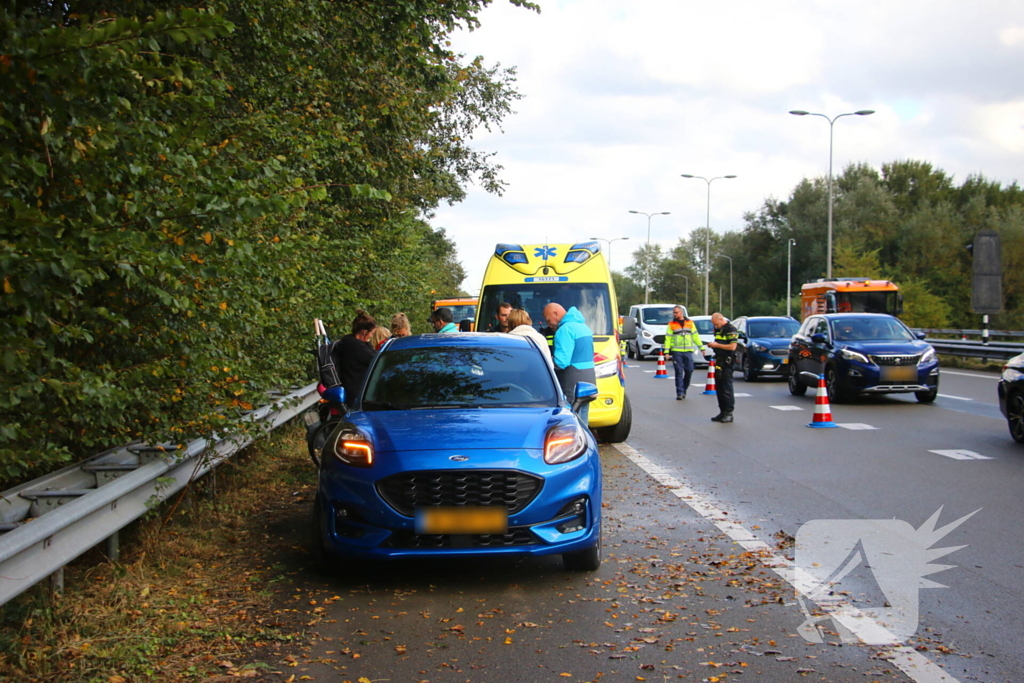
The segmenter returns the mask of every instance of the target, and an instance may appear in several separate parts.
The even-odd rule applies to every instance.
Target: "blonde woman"
[[[378,350],[383,344],[386,341],[391,337],[391,332],[388,328],[381,326],[377,326],[371,333],[368,342],[374,350]]]
[[[510,334],[528,337],[533,339],[537,343],[550,365],[552,362],[550,351],[547,341],[532,325],[532,320],[528,312],[523,309],[512,309],[509,313],[507,319]]]
[[[411,326],[405,313],[399,312],[392,316],[390,325],[391,327],[391,338],[408,336],[412,335]]]

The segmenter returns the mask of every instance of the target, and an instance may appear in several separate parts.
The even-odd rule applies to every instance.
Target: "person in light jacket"
[[[575,395],[575,387],[578,382],[596,383],[592,332],[586,324],[582,315],[575,306],[566,311],[562,305],[553,302],[545,306],[543,313],[545,320],[554,331],[554,350],[552,356],[554,366],[564,394],[571,401]],[[580,416],[584,424],[588,424],[589,404],[584,404],[580,411]]]
[[[509,328],[510,326],[509,334],[523,336],[533,339],[540,349],[550,365],[553,363],[547,341],[532,325],[532,319],[527,311],[523,309],[512,309],[508,315],[507,320]]]

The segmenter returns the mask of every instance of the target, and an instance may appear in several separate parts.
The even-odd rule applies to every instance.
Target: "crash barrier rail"
[[[941,335],[954,336],[958,338],[965,338],[968,336],[981,338],[984,334],[984,330],[978,329],[942,329],[922,328],[916,331],[925,332],[928,336]],[[988,330],[988,337],[1024,338],[1024,331],[1010,331]]]
[[[194,440],[183,448],[135,443],[109,450],[84,461],[0,494],[0,606],[50,576],[55,590],[63,587],[63,567],[85,552],[105,541],[107,555],[116,560],[118,552],[118,532],[153,507],[212,470],[253,441],[260,434],[245,434]],[[275,392],[272,403],[245,415],[245,420],[261,423],[263,433],[278,427],[313,405],[318,398],[315,383],[286,394]]]
[[[940,354],[974,358],[979,358],[983,360],[1007,360],[1024,352],[1024,343],[995,342],[983,343],[978,341],[958,339],[944,339],[926,338],[925,341],[931,345]]]

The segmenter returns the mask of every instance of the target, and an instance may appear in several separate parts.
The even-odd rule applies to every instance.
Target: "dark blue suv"
[[[733,322],[739,334],[736,352],[736,361],[742,370],[745,381],[754,381],[761,375],[787,375],[790,340],[800,326],[796,320],[788,317],[777,317],[761,316],[739,318]]]
[[[830,402],[838,403],[859,394],[898,393],[914,393],[920,403],[934,402],[938,392],[939,364],[934,348],[922,340],[924,335],[914,333],[895,317],[884,314],[864,314],[836,313],[809,316],[791,340],[789,356],[789,390],[794,395],[803,395],[809,387],[817,386],[819,375],[825,376]]]

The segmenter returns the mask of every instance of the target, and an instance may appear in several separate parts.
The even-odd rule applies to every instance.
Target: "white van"
[[[628,317],[634,321],[635,327],[635,337],[627,341],[627,357],[642,359],[648,356],[657,356],[659,348],[663,347],[668,323],[673,319],[673,310],[677,304],[640,304],[631,306]],[[685,313],[687,308],[680,306]]]

